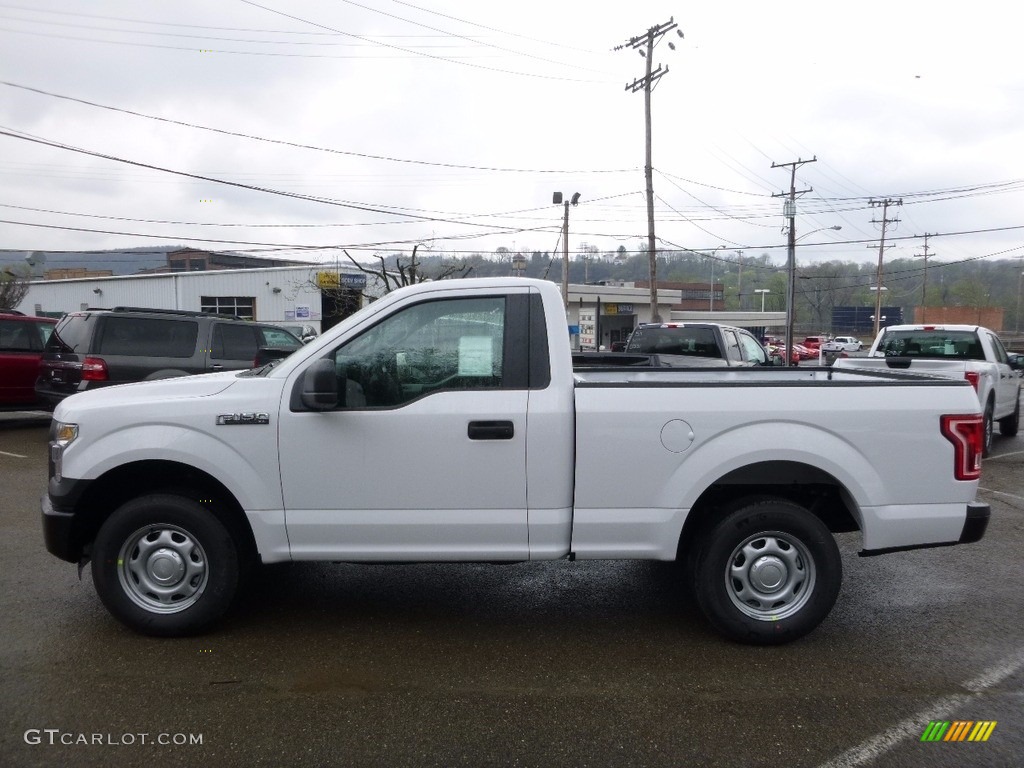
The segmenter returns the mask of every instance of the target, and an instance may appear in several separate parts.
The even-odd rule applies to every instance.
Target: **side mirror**
[[[304,406],[312,410],[321,411],[335,409],[339,403],[339,393],[338,380],[335,363],[332,359],[322,358],[313,363],[305,372],[302,385],[301,399]]]
[[[1012,353],[1008,355],[1008,361],[1010,368],[1018,371],[1024,369],[1024,355],[1020,354]]]

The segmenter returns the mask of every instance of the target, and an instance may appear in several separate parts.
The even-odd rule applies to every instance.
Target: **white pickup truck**
[[[1008,353],[995,332],[981,326],[965,325],[898,325],[883,328],[875,340],[867,357],[840,358],[834,362],[834,367],[851,368],[903,370],[969,380],[976,391],[984,419],[984,456],[990,455],[996,421],[1002,435],[1012,437],[1018,433],[1020,414],[1020,378],[1018,373],[1022,367],[1021,356]]]
[[[41,500],[44,535],[49,552],[82,568],[91,559],[94,585],[103,603],[122,623],[147,634],[170,636],[201,632],[225,614],[250,565],[287,561],[399,562],[630,559],[680,560],[712,625],[738,641],[767,644],[789,641],[811,631],[829,614],[840,588],[842,562],[833,532],[859,531],[864,555],[978,541],[987,527],[990,506],[976,501],[983,424],[974,392],[968,382],[897,373],[776,368],[698,369],[574,369],[559,288],[545,280],[507,279],[437,281],[402,289],[374,302],[288,357],[260,368],[105,388],[72,396],[57,406],[51,428],[48,494]]]

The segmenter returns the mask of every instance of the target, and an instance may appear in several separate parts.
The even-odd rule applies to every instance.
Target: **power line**
[[[422,52],[373,39],[368,37],[348,32],[308,19],[281,11],[256,2],[252,0],[239,0],[245,4],[299,22],[386,48],[390,50],[395,50],[433,60],[445,62],[497,73],[548,80],[556,80],[566,82],[589,83],[597,83],[606,81],[585,80],[576,78],[565,78],[548,75],[506,70],[467,62]]]
[[[393,19],[461,40],[508,53],[544,62],[586,71],[595,71],[586,68],[518,51],[434,27],[418,22],[375,8],[350,0],[339,0],[345,3]]]
[[[163,167],[110,155],[24,134],[15,133],[9,130],[0,130],[0,136],[5,136],[54,148],[138,167],[242,189],[311,202],[340,207],[348,209],[394,216],[415,220],[468,225],[470,226],[496,228],[496,225],[481,224],[438,217],[426,216],[344,201],[340,201],[247,184]]]
[[[478,166],[426,161],[327,148],[279,139],[275,139],[157,116],[56,93],[8,81],[0,81],[0,85],[35,93],[40,95],[81,104],[100,109],[129,115],[154,121],[240,138],[295,148],[367,159],[453,169],[508,173],[569,174],[602,174],[635,172],[638,168],[620,169],[569,170],[565,169],[528,169],[506,168],[491,166]]]

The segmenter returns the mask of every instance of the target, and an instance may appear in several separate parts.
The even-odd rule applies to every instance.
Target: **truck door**
[[[1019,380],[1014,370],[1010,367],[1008,355],[1000,340],[993,334],[988,334],[988,338],[993,350],[995,363],[998,370],[998,377],[995,381],[995,393],[996,403],[995,412],[999,417],[1012,413],[1019,395]]]
[[[296,395],[302,382],[298,376],[288,387],[279,420],[281,476],[289,541],[294,559],[397,560],[528,559],[526,450],[527,404],[525,345],[510,322],[510,310],[517,302],[517,295],[460,295],[450,298],[432,298],[405,305],[318,358],[332,360],[337,376],[340,405],[328,411],[308,411]]]

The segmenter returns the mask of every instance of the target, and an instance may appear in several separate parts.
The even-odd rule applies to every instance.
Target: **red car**
[[[36,405],[35,383],[38,375],[43,348],[56,323],[53,318],[32,317],[5,311],[0,313],[0,407],[32,407]]]
[[[810,360],[818,358],[818,349],[804,344],[794,343],[793,345],[794,355],[800,360]]]
[[[802,344],[794,343],[793,346],[792,356],[788,359],[789,365],[795,365],[804,360],[818,360],[818,355],[817,351],[810,350]],[[780,344],[769,349],[771,356],[778,356],[786,360],[786,349],[785,344]]]

